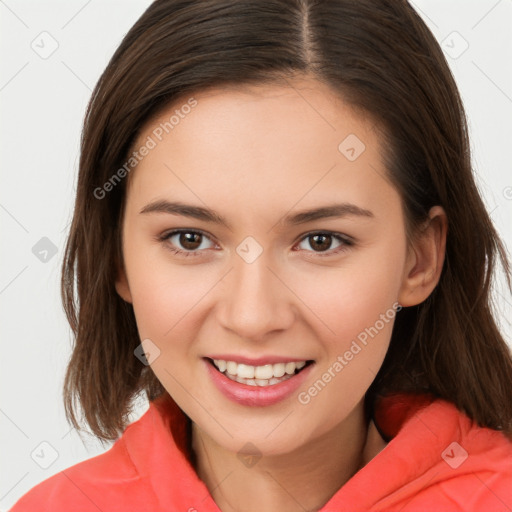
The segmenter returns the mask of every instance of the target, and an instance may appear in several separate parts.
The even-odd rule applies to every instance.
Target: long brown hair
[[[406,0],[157,0],[150,6],[123,39],[93,91],[84,122],[75,209],[62,267],[62,300],[75,340],[64,383],[64,400],[67,418],[81,431],[76,412],[79,404],[93,433],[102,440],[115,440],[125,429],[134,399],[142,392],[150,401],[166,391],[149,368],[133,355],[140,342],[132,305],[121,300],[114,286],[118,264],[122,265],[121,234],[127,179],[121,179],[104,194],[95,193],[125,164],[137,135],[148,120],[180,98],[211,86],[280,83],[298,74],[309,75],[330,86],[355,109],[370,116],[381,128],[386,168],[402,199],[408,234],[415,233],[431,207],[440,204],[447,213],[449,226],[445,262],[439,283],[427,300],[417,306],[405,308],[397,315],[388,353],[380,370],[367,393],[365,405],[371,411],[376,399],[387,393],[405,391],[427,392],[452,402],[479,425],[501,430],[512,437],[512,356],[493,316],[492,282],[497,262],[501,262],[510,288],[510,268],[505,249],[479,196],[472,171],[467,124],[462,102],[453,77],[436,39]]]

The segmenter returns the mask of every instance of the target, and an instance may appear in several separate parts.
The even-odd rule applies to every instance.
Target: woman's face
[[[154,373],[184,412],[218,444],[236,452],[250,440],[262,454],[288,453],[338,426],[360,403],[382,364],[388,347],[397,306],[402,297],[409,258],[400,197],[385,176],[378,136],[371,123],[353,112],[324,85],[314,81],[296,79],[291,87],[266,85],[243,88],[218,88],[186,97],[144,128],[134,146],[140,161],[131,174],[123,226],[124,268],[116,283],[119,294],[133,305],[140,337]],[[252,366],[264,366],[256,375],[267,378],[268,364],[278,359],[284,362],[315,361],[281,384],[262,379],[255,385],[237,383],[225,376],[227,371],[250,375]],[[222,375],[206,358],[216,358],[261,363],[244,367],[231,363]],[[180,204],[184,207],[180,214],[164,202]],[[272,372],[282,373],[282,366],[271,367]]]

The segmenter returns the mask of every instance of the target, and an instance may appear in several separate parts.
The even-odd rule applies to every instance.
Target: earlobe
[[[401,290],[398,299],[399,303],[405,307],[419,304],[428,298],[439,282],[445,258],[447,227],[447,216],[442,207],[436,206],[431,208],[428,221],[415,242],[410,248],[404,273],[404,277]]]
[[[118,294],[125,302],[132,303],[132,298],[128,282],[125,271],[122,265],[117,264],[117,274],[115,283],[115,287]]]

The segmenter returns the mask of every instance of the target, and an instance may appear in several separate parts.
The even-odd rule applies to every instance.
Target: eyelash
[[[347,248],[353,246],[354,242],[348,237],[339,233],[328,231],[313,231],[302,236],[298,243],[299,243],[308,238],[318,235],[328,235],[342,243],[337,249],[322,252],[308,251],[305,252],[312,252],[317,256],[322,257],[326,257],[341,253],[347,250]],[[204,231],[193,229],[180,229],[171,231],[158,238],[162,242],[166,242],[173,236],[184,233],[191,234],[197,234],[210,239],[210,238]],[[186,251],[178,249],[166,244],[166,248],[176,255],[187,257],[192,256],[200,256],[200,251],[196,250],[192,251]]]

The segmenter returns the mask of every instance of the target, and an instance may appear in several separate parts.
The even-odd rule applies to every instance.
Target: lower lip
[[[280,383],[267,386],[252,386],[239,383],[230,379],[218,370],[207,359],[203,359],[212,380],[216,386],[226,397],[235,402],[242,405],[253,406],[267,406],[275,404],[287,398],[295,392],[308,377],[312,370],[314,363],[308,365],[292,377]]]

